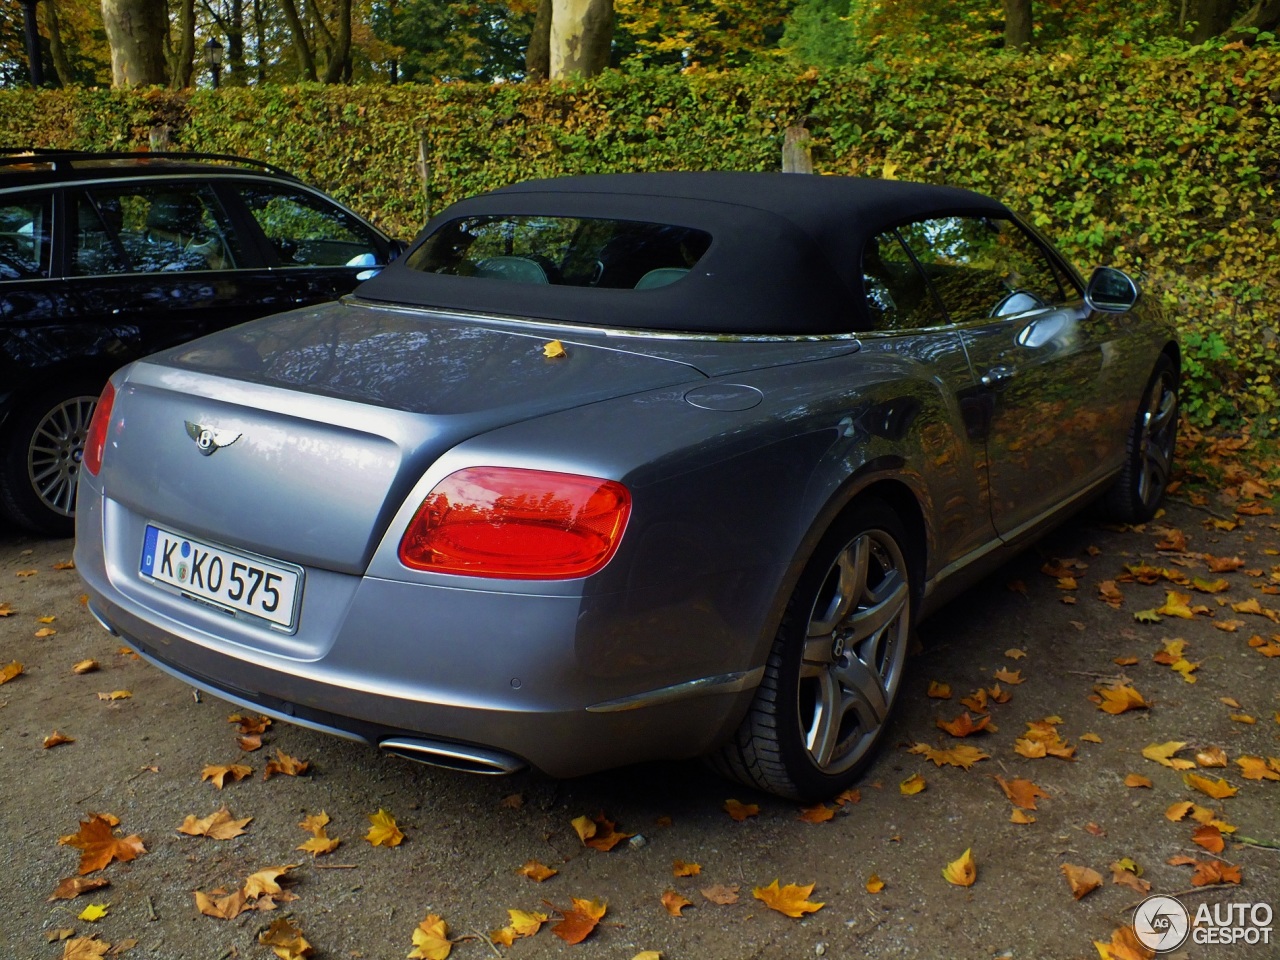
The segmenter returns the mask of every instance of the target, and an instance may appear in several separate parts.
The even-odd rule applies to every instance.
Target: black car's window
[[[899,228],[898,233],[916,256],[954,323],[1013,314],[1061,302],[1065,299],[1059,272],[1040,246],[1012,220],[989,217],[966,217],[958,216],[918,221]]]
[[[157,183],[91,189],[75,198],[77,231],[71,255],[72,273],[79,276],[180,271],[230,270],[236,268],[240,252],[216,197],[206,185]]]
[[[0,281],[49,277],[51,256],[50,229],[51,219],[51,195],[47,193],[30,193],[26,194],[6,194],[0,197]]]
[[[680,281],[710,247],[711,237],[706,232],[682,226],[623,220],[544,216],[511,215],[462,218],[448,222],[435,231],[407,260],[407,266],[424,272],[531,283],[619,289],[652,289]]]
[[[287,188],[256,184],[240,187],[241,196],[282,263],[287,266],[337,266],[370,267],[386,263],[380,245],[370,230],[345,211],[312,194]]]
[[[874,330],[885,331],[916,329],[946,324],[948,319],[917,265],[912,259],[895,233],[891,231],[874,238],[863,251],[863,280],[868,309]]]

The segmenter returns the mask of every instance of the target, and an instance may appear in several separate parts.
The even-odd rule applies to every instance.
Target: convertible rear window
[[[676,225],[615,219],[514,215],[465,217],[449,221],[434,232],[406,260],[410,268],[429,273],[503,280],[529,284],[618,289],[646,289],[664,286],[681,280],[710,247],[712,237],[702,230]]]

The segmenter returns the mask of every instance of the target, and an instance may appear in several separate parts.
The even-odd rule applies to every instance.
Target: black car
[[[336,299],[387,264],[402,247],[358,215],[273,165],[215,154],[121,153],[0,150],[0,510],[23,526],[52,535],[71,535],[84,437],[98,396],[109,374],[129,361],[221,328],[289,308]]]

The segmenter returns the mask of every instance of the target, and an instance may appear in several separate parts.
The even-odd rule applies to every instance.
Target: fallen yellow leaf
[[[767,887],[753,887],[753,896],[771,909],[793,918],[798,918],[806,914],[815,912],[823,907],[826,903],[809,901],[808,899],[816,884],[800,885],[789,884],[780,888],[778,878]]]
[[[377,813],[367,816],[372,825],[365,838],[369,842],[375,847],[380,845],[390,847],[398,846],[404,839],[404,835],[399,829],[394,818],[387,812],[380,808]]]
[[[924,778],[918,774],[913,774],[899,784],[900,793],[905,796],[911,796],[919,793],[926,788],[926,782]]]
[[[1238,792],[1237,788],[1220,778],[1214,781],[1194,773],[1184,773],[1184,782],[1189,786],[1215,799],[1221,799],[1233,796]]]
[[[412,939],[415,948],[407,955],[412,960],[445,960],[451,951],[453,943],[448,939],[446,922],[436,914],[430,914],[413,930]]]
[[[1079,900],[1102,884],[1102,876],[1091,868],[1064,863],[1060,867],[1070,886],[1073,897]]]
[[[942,872],[944,879],[951,884],[961,886],[971,886],[976,880],[976,864],[971,854],[971,848],[965,851],[960,857],[946,866]]]

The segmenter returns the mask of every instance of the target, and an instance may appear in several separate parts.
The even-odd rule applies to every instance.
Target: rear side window
[[[0,196],[0,281],[50,277],[51,249],[51,194],[43,193],[7,194]]]
[[[71,251],[71,273],[82,276],[140,273],[235,270],[242,254],[216,197],[206,185],[160,183],[96,188],[75,196],[76,232]]]
[[[874,331],[914,330],[948,324],[948,318],[922,273],[893,230],[874,238],[864,250],[862,270],[868,310]]]
[[[283,187],[253,185],[238,188],[243,200],[282,264],[288,266],[327,267],[337,266],[368,267],[385,264],[380,245],[373,235],[364,225],[341,209],[312,194]]]
[[[407,266],[423,272],[530,283],[617,289],[652,289],[680,281],[699,260],[711,245],[711,236],[704,231],[676,225],[606,219],[514,215],[460,218],[444,224],[408,257]]]

